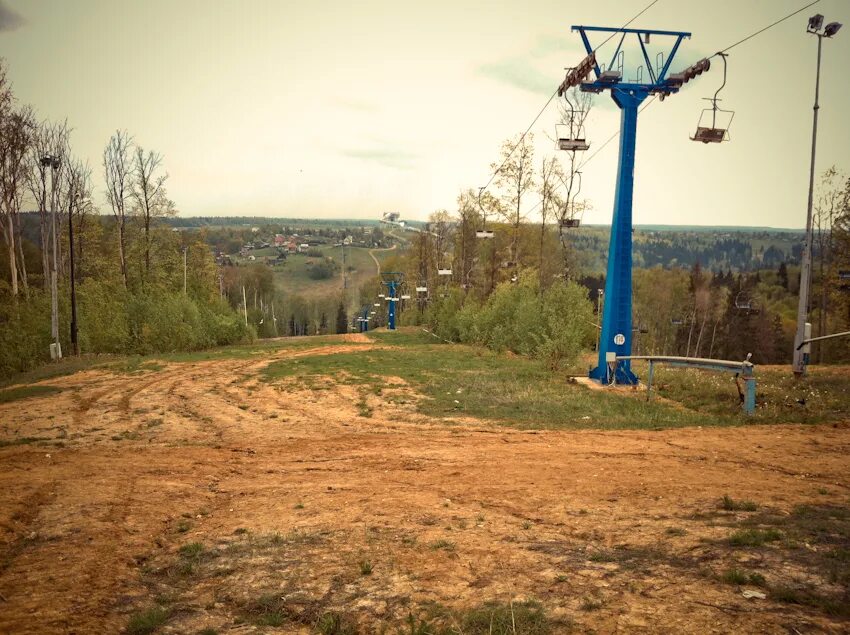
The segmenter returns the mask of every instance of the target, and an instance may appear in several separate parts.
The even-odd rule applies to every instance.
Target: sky
[[[102,185],[101,151],[115,129],[127,129],[141,146],[161,152],[169,177],[167,189],[182,216],[249,215],[277,217],[377,218],[390,210],[420,221],[437,209],[455,210],[459,192],[486,184],[503,141],[524,131],[563,78],[564,68],[578,63],[585,54],[574,24],[619,27],[648,5],[650,0],[405,1],[401,0],[351,2],[263,0],[0,0],[0,50],[19,101],[33,106],[41,118],[69,121],[74,152],[91,163],[100,210],[108,212]],[[639,116],[635,172],[634,223],[800,227],[805,225],[817,38],[804,33],[808,16],[818,12],[849,26],[824,43],[817,162],[818,173],[833,165],[850,173],[850,87],[845,74],[850,55],[850,0],[825,0],[730,51],[727,86],[720,106],[734,111],[729,143],[707,145],[690,141],[702,110],[723,80],[717,57],[710,70],[661,103],[657,99]],[[806,4],[808,0],[659,0],[629,26],[690,32],[670,68],[674,72],[737,41]],[[583,169],[583,191],[592,206],[584,215],[584,223],[610,224],[618,159],[617,140],[604,147]],[[592,154],[619,128],[620,113],[607,92],[596,96],[585,127]],[[555,99],[534,127],[536,160],[558,154],[553,141],[557,112]],[[625,60],[625,76],[634,77],[639,57],[630,49]],[[613,54],[616,38],[600,49],[600,59]],[[666,50],[667,40],[653,37],[651,51]],[[529,195],[528,210],[538,199]]]

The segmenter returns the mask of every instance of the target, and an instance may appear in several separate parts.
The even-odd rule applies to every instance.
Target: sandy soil
[[[374,416],[358,417],[358,387],[329,382],[310,391],[283,384],[260,384],[255,375],[271,360],[291,355],[328,354],[355,348],[345,342],[301,352],[281,351],[258,359],[169,364],[162,370],[128,375],[93,370],[46,382],[64,389],[61,393],[0,405],[0,441],[32,436],[51,440],[0,448],[0,633],[119,633],[131,614],[159,600],[172,606],[171,618],[161,632],[196,632],[207,626],[223,632],[309,632],[307,611],[338,610],[355,618],[366,633],[382,622],[400,623],[410,611],[433,601],[457,609],[493,600],[539,599],[559,631],[717,633],[742,632],[849,632],[850,624],[816,609],[741,596],[742,589],[712,577],[732,565],[760,569],[770,582],[780,576],[813,575],[782,557],[779,549],[733,550],[721,544],[745,512],[718,512],[717,501],[725,492],[786,515],[797,503],[849,505],[850,429],[845,425],[826,427],[785,426],[605,432],[526,432],[480,423],[449,425],[415,413],[414,397],[399,379],[395,393],[408,403],[387,404],[387,394],[368,397]],[[293,615],[303,608],[304,626],[234,626],[256,596],[274,593]],[[181,545],[198,541],[219,554],[188,575],[171,574]],[[361,562],[372,564],[372,575],[362,575]]]

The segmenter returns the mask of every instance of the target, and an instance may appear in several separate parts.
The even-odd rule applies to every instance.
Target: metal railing
[[[663,363],[675,366],[727,372],[735,374],[739,393],[742,400],[742,408],[746,414],[752,415],[755,410],[756,381],[754,374],[754,364],[748,361],[736,361],[688,357],[652,355],[648,356],[617,356],[615,360],[645,361],[649,362],[649,369],[647,383],[647,400],[651,400],[651,391],[655,363]],[[743,392],[738,384],[738,377],[742,377],[745,383],[745,389]]]

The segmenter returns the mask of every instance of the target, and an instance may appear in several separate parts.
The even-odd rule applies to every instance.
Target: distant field
[[[333,277],[322,280],[315,280],[309,277],[310,267],[321,260],[299,254],[289,255],[285,264],[274,266],[275,284],[277,289],[285,293],[301,295],[308,298],[328,297],[342,289],[342,274],[340,269]],[[357,289],[370,278],[378,274],[375,262],[369,253],[370,249],[359,247],[346,247],[346,266],[354,269],[348,272],[348,289]],[[315,248],[325,257],[332,257],[335,263],[342,265],[342,251],[340,247],[324,246]],[[375,249],[373,253],[380,263],[386,260],[395,251]]]

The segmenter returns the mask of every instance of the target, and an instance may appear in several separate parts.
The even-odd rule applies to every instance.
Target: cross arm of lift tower
[[[663,96],[677,92],[683,83],[680,77],[667,75],[673,60],[683,39],[691,37],[690,32],[643,29],[573,25],[572,30],[578,32],[588,56],[569,73],[558,89],[559,96],[564,94],[570,87],[578,85],[582,91],[596,93],[615,87],[625,91],[638,90],[647,94],[659,94]],[[636,37],[650,81],[646,82],[624,82],[621,71],[617,70],[617,61],[627,37]],[[620,37],[609,63],[602,69],[597,58],[597,51],[590,42],[589,33],[609,33],[609,40],[620,33]],[[646,46],[653,36],[668,37],[675,38],[669,53],[661,68],[657,69],[651,60]],[[592,71],[595,75],[595,81],[584,81]]]

